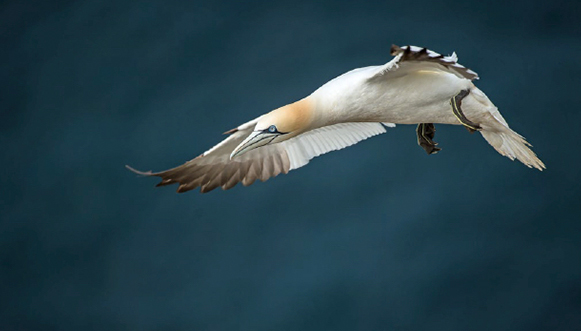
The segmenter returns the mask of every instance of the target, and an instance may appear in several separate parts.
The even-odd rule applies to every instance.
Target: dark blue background
[[[579,330],[581,326],[581,230],[580,203],[581,44],[580,3],[573,1],[411,1],[237,2],[84,0],[80,1],[13,1],[0,4],[0,139],[2,150],[0,256],[0,330]],[[194,157],[222,139],[220,133],[281,105],[300,99],[328,80],[352,68],[386,63],[391,43],[423,45],[443,54],[458,53],[461,63],[481,74],[477,85],[491,98],[515,130],[527,137],[549,169],[541,173],[500,156],[478,134],[470,135],[460,126],[439,126],[436,139],[444,151],[429,157],[416,144],[414,127],[403,125],[353,147],[315,159],[308,166],[264,183],[201,195],[196,192],[178,195],[173,188],[153,189],[154,180],[138,178],[124,168],[125,163],[144,170],[164,170]]]

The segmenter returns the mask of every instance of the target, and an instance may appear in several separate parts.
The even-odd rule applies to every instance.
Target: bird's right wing
[[[224,189],[228,189],[241,182],[246,186],[251,184],[257,179],[264,181],[271,177],[276,176],[282,172],[287,174],[290,166],[290,162],[284,150],[275,145],[270,145],[250,151],[231,160],[230,155],[235,148],[252,132],[258,119],[256,119],[224,133],[230,135],[221,142],[197,157],[175,168],[159,172],[141,172],[127,166],[128,169],[140,175],[161,177],[161,182],[156,186],[164,186],[174,184],[180,184],[176,192],[181,193],[200,187],[202,193],[208,192],[220,186]]]
[[[200,191],[204,193],[219,187],[230,189],[240,182],[247,187],[258,179],[262,181],[305,165],[314,157],[350,146],[364,139],[386,132],[385,126],[395,126],[389,123],[345,123],[328,126],[306,132],[283,142],[262,146],[230,159],[230,153],[254,130],[257,119],[247,123],[227,132],[230,136],[203,154],[175,168],[159,172],[141,172],[127,166],[131,171],[141,175],[162,177],[158,187],[179,183],[178,192],[183,192],[200,187]]]
[[[395,124],[389,123],[382,123],[359,122],[355,123],[343,123],[327,126],[312,130],[280,143],[286,151],[290,161],[290,170],[299,168],[307,164],[313,158],[332,151],[339,150],[376,135],[378,135],[386,132],[385,126],[390,127],[395,127]]]

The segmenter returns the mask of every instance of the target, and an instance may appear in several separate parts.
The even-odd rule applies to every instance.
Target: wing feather
[[[458,56],[454,53],[448,57],[427,49],[409,45],[401,47],[392,44],[391,55],[396,56],[385,65],[379,67],[378,71],[370,77],[371,80],[379,78],[387,74],[408,70],[417,70],[425,68],[435,68],[453,73],[459,77],[471,80],[479,79],[478,74],[458,63]]]
[[[231,160],[229,155],[253,130],[255,126],[246,124],[230,131],[230,136],[203,154],[177,167],[162,172],[141,172],[127,166],[127,168],[141,175],[161,177],[161,181],[157,186],[179,184],[177,192],[185,192],[199,187],[202,193],[208,192],[218,187],[226,190],[233,187],[240,182],[245,186],[251,185],[258,179],[264,182],[270,178],[305,165],[314,157],[350,146],[360,141],[385,132],[385,127],[379,123],[345,123],[328,126],[312,130],[280,143],[259,147]]]

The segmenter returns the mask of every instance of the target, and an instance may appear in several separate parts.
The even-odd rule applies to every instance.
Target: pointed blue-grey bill
[[[280,134],[276,133],[273,133],[262,131],[253,131],[247,138],[238,145],[230,155],[230,160],[237,156],[241,155],[253,149],[269,144],[273,140]]]

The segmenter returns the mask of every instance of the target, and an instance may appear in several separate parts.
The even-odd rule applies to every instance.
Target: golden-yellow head
[[[313,119],[313,105],[309,97],[296,102],[276,109],[260,117],[253,131],[240,145],[235,148],[230,157],[231,159],[246,152],[259,147],[284,141],[304,132],[309,130]]]

